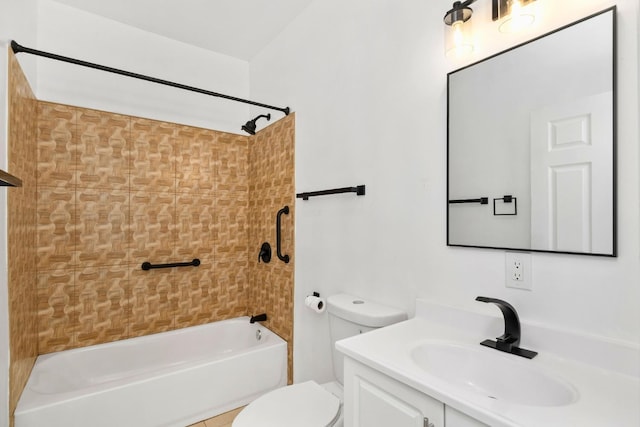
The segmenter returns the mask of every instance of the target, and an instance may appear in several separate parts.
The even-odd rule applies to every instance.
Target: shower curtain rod
[[[231,96],[177,83],[144,75],[101,65],[80,60],[46,52],[22,46],[12,39],[11,48],[15,54],[22,52],[60,61],[108,72],[138,79],[190,91],[252,105],[269,109],[280,111],[287,115],[290,113],[289,107],[282,108]]]

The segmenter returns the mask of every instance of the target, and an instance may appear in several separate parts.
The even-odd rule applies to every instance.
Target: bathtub
[[[39,356],[17,406],[15,417],[15,427],[183,427],[247,404],[264,393],[287,384],[287,349],[285,341],[258,323],[250,324],[248,316],[173,331]]]

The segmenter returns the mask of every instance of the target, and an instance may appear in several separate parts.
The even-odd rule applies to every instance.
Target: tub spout
[[[254,316],[251,316],[250,321],[251,324],[255,323],[257,321],[266,321],[267,319],[267,314],[265,313],[257,315]]]

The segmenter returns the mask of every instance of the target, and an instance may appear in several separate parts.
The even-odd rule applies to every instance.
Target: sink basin
[[[503,354],[495,350],[472,346],[455,343],[433,341],[420,344],[411,350],[411,358],[420,368],[432,375],[446,381],[450,384],[468,389],[492,399],[516,404],[534,406],[561,406],[571,404],[577,400],[579,394],[571,385],[533,366],[526,366],[533,361],[524,359],[518,361],[518,356]]]

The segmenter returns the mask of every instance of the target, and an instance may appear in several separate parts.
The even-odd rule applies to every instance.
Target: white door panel
[[[532,212],[531,219],[532,249],[577,252],[612,253],[613,212],[611,208],[613,197],[613,154],[609,144],[613,135],[612,110],[612,92],[607,92],[555,105],[531,112],[531,196]]]

